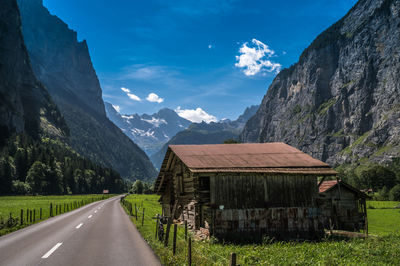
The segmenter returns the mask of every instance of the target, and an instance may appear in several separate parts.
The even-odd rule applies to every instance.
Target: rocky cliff
[[[121,114],[116,111],[112,104],[105,102],[107,117],[115,124],[133,141],[140,147],[150,156],[156,152],[167,142],[180,131],[186,129],[192,122],[181,117],[173,110],[166,108],[164,108],[151,115],[145,114],[140,115],[138,114]]]
[[[298,63],[280,72],[270,86],[256,115],[248,121],[241,136],[244,142],[259,142],[282,141],[292,145],[313,156],[335,166],[344,163],[361,163],[367,160],[378,162],[387,162],[400,155],[400,4],[400,0],[360,0],[344,17],[317,37],[301,55]]]
[[[21,31],[21,24],[20,15],[16,0],[3,0],[1,4],[0,15],[0,135],[0,139],[3,139],[13,132],[19,133],[24,132],[34,137],[44,134],[64,138],[68,133],[68,129],[63,118],[44,87],[36,78],[32,70],[29,58],[24,42]]]
[[[125,178],[136,179],[152,179],[156,174],[155,170],[145,153],[116,127],[106,116],[102,95],[102,91],[96,74],[92,65],[86,41],[78,42],[76,33],[57,17],[50,14],[43,5],[42,0],[17,0],[21,11],[23,36],[30,56],[34,72],[39,79],[47,88],[58,106],[70,129],[70,145],[82,155],[96,162],[115,169]]]

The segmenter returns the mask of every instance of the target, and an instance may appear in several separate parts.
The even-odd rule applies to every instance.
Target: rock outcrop
[[[1,4],[0,15],[0,134],[0,138],[3,139],[13,132],[20,133],[24,132],[35,138],[43,134],[64,138],[68,133],[68,129],[63,118],[43,85],[38,81],[34,75],[21,32],[21,24],[20,15],[16,0],[3,0]]]
[[[270,86],[256,115],[248,121],[241,136],[244,142],[261,142],[282,141],[298,148],[305,152],[334,166],[345,163],[358,163],[368,160],[382,163],[387,162],[400,155],[400,0],[360,0],[344,17],[317,37],[313,42],[301,55],[298,63],[280,72]]]
[[[23,36],[30,56],[34,72],[38,78],[48,89],[70,128],[70,135],[69,142],[73,149],[94,162],[113,168],[126,178],[148,180],[155,177],[156,173],[154,168],[146,154],[106,117],[101,87],[91,61],[86,41],[78,42],[77,33],[72,30],[59,18],[50,14],[43,4],[42,0],[17,0],[21,11]]]

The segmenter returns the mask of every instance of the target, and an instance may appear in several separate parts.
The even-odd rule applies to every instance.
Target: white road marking
[[[83,224],[84,223],[80,223],[77,227],[76,225],[76,229],[79,229]]]
[[[92,215],[90,215],[89,214],[88,219],[92,218]]]
[[[63,244],[61,243],[57,243],[56,245],[45,254],[41,257],[43,258],[47,258],[57,249]]]

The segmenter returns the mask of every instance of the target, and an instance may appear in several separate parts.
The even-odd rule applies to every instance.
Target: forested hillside
[[[113,193],[119,193],[125,191],[125,183],[117,172],[109,168],[102,167],[82,157],[60,141],[47,138],[36,140],[26,134],[22,134],[11,137],[0,151],[0,195],[19,194],[75,194],[102,193],[103,189],[108,189]]]

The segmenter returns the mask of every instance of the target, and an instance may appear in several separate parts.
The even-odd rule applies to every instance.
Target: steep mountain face
[[[241,136],[244,142],[259,142],[282,141],[292,145],[313,156],[335,166],[344,163],[355,163],[370,160],[376,162],[387,162],[400,155],[400,24],[400,0],[361,0],[350,10],[346,16],[319,35],[302,54],[298,63],[279,73],[269,88],[256,115],[248,121]]]
[[[32,70],[29,58],[24,42],[21,31],[21,23],[19,11],[16,0],[5,0],[1,2],[0,17],[0,139],[3,140],[12,132],[20,133],[24,132],[34,137],[43,134],[64,138],[68,133],[68,129],[63,118],[44,87],[36,78]]]
[[[91,61],[86,41],[78,42],[76,32],[70,30],[66,24],[55,16],[51,15],[43,5],[42,0],[18,0],[21,12],[23,36],[30,56],[34,72],[38,78],[47,88],[58,106],[70,129],[70,145],[82,155],[96,162],[115,169],[125,178],[138,179],[152,179],[156,174],[155,170],[145,153],[126,136],[106,117],[101,88]]]
[[[159,169],[166,152],[169,145],[178,144],[220,144],[229,139],[238,139],[239,135],[242,131],[247,121],[250,117],[254,116],[257,111],[259,106],[257,105],[246,108],[245,112],[235,121],[225,120],[218,122],[212,122],[208,124],[204,122],[191,124],[188,129],[179,132],[170,140],[157,152],[149,157],[155,166],[155,167]]]
[[[136,114],[130,115],[122,115],[116,111],[112,104],[106,102],[105,105],[108,118],[115,124],[131,139],[149,155],[153,154],[157,151],[178,132],[187,128],[192,122],[181,117],[173,110],[166,108],[159,110],[157,113],[150,115],[145,114],[141,115]]]

